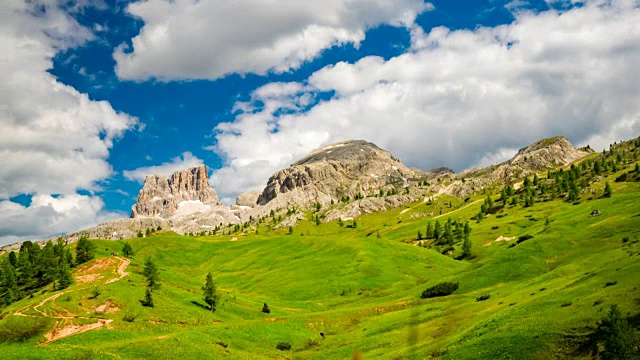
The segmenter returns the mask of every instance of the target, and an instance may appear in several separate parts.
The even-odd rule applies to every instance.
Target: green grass
[[[361,216],[356,229],[339,227],[335,221],[317,226],[310,220],[297,223],[293,235],[287,235],[287,228],[270,230],[262,225],[258,235],[191,237],[164,232],[145,238],[128,239],[136,254],[127,270],[131,275],[110,285],[100,285],[102,295],[89,299],[96,283],[70,286],[71,292],[44,306],[50,312],[66,311],[95,318],[92,308],[109,300],[122,310],[99,316],[114,319],[112,326],[65,338],[44,346],[36,346],[42,335],[20,342],[0,342],[2,358],[70,359],[81,354],[84,358],[103,359],[141,358],[172,359],[228,358],[233,359],[349,359],[356,351],[368,358],[424,359],[437,354],[444,359],[549,359],[555,357],[584,358],[567,339],[588,332],[615,302],[625,314],[637,315],[640,311],[640,243],[633,242],[640,234],[640,183],[613,183],[615,173],[592,186],[600,190],[608,180],[614,188],[613,198],[597,198],[574,205],[559,200],[537,203],[532,208],[509,207],[477,224],[472,221],[473,260],[458,261],[437,251],[412,245],[419,229],[424,234],[427,222],[443,208],[442,223],[450,218],[467,222],[477,214],[485,195],[474,196],[466,203],[458,199],[440,198],[430,205],[420,202],[386,212]],[[143,262],[150,255],[159,266],[161,288],[153,293],[155,308],[142,307],[139,302],[144,296]],[[208,271],[212,273],[222,299],[214,314],[204,309],[200,289]],[[443,281],[459,282],[459,289],[449,296],[420,300],[421,291]],[[32,299],[25,299],[2,310],[2,324],[15,317],[11,313],[49,297],[56,292],[39,293]],[[121,250],[123,241],[97,241],[99,258]],[[494,242],[498,236],[516,237],[529,233],[533,238],[509,248],[517,240]],[[290,343],[293,349],[284,352],[276,349],[278,342]],[[121,320],[128,313],[136,316],[133,323]],[[589,217],[593,209],[601,210],[602,216]],[[265,301],[272,313],[260,312]],[[484,302],[475,299],[490,294]],[[426,217],[413,214],[434,213]],[[453,201],[451,209],[443,204]]]

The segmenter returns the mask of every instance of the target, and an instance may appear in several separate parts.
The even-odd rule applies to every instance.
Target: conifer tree
[[[145,260],[143,274],[147,280],[148,288],[152,289],[156,289],[159,287],[158,280],[158,269],[151,257],[147,257]]]
[[[149,287],[147,287],[145,291],[145,297],[143,301],[142,300],[142,305],[145,306],[150,307],[154,307],[154,304],[152,296],[152,289]]]
[[[2,271],[2,276],[0,284],[0,293],[3,293],[3,298],[5,305],[9,305],[16,299],[17,287],[17,281],[15,271],[13,267],[7,258],[5,258],[2,263],[1,267]]]
[[[62,260],[58,268],[57,285],[57,290],[65,289],[73,283],[73,278],[68,263]]]
[[[462,247],[462,252],[463,250],[462,257],[465,258],[466,258],[470,256],[471,254],[471,250],[472,244],[470,240],[470,237],[465,235],[464,241]]]
[[[433,234],[433,226],[431,222],[430,221],[427,225],[426,230],[426,235],[425,235],[427,239],[430,239],[434,237]]]
[[[439,240],[441,235],[442,230],[441,227],[439,220],[436,220],[435,224],[434,233],[434,238],[437,240]]]
[[[89,261],[93,259],[95,255],[94,256],[95,249],[95,245],[91,242],[83,235],[78,241],[76,248],[76,263],[81,264]]]
[[[606,197],[611,197],[613,192],[612,189],[611,185],[607,182],[605,184],[604,192],[603,196]]]
[[[134,255],[134,252],[131,246],[128,242],[125,242],[123,245],[122,252],[125,257],[130,257]]]
[[[204,301],[209,305],[212,312],[216,311],[216,306],[218,299],[218,297],[215,284],[214,284],[211,273],[209,272],[206,277],[206,281],[205,284],[202,288]]]

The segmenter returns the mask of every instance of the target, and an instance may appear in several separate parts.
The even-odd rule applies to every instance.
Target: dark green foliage
[[[517,244],[519,244],[523,242],[532,238],[533,238],[533,236],[529,234],[524,234],[526,235],[519,236],[517,240]]]
[[[148,282],[148,287],[152,289],[156,289],[159,287],[158,280],[158,268],[150,257],[147,257],[145,260],[143,274]]]
[[[161,226],[157,226],[156,230],[159,231],[163,230],[162,229],[162,227]]]
[[[0,326],[0,342],[23,342],[37,336],[45,331],[45,330],[49,324],[46,318],[40,317],[33,317],[11,316],[3,320]]]
[[[418,230],[417,233],[417,238],[418,240],[422,240],[423,238],[422,234],[420,230]]]
[[[101,295],[101,291],[99,286],[95,286],[92,290],[91,293],[91,297],[90,295],[89,299],[94,299]]]
[[[611,282],[606,282],[605,286],[604,287],[614,286],[617,285],[617,281],[613,281]]]
[[[440,220],[436,220],[434,229],[433,236],[436,240],[439,240],[440,237],[442,232],[441,225],[439,221]]]
[[[430,239],[434,237],[434,233],[433,226],[431,222],[430,221],[427,225],[426,230],[426,235],[425,235],[427,239]]]
[[[17,281],[15,271],[8,258],[5,258],[2,262],[1,268],[2,274],[0,285],[0,291],[3,295],[3,301],[5,305],[9,305],[17,299]]]
[[[144,300],[141,300],[141,304],[146,307],[154,307],[154,304],[152,294],[152,289],[149,287],[147,287],[145,291],[145,296]]]
[[[290,235],[293,234],[293,227],[291,226],[289,226],[288,234]]]
[[[459,283],[455,282],[456,283],[450,282],[443,282],[431,287],[426,289],[421,295],[422,298],[429,298],[446,296],[451,294],[458,289]]]
[[[262,310],[263,313],[270,313],[270,310],[267,304],[268,303],[264,303]]]
[[[18,261],[16,253],[13,251],[11,251],[8,256],[8,259],[10,263],[14,268],[17,267],[17,261]]]
[[[209,305],[212,312],[216,311],[216,307],[218,300],[217,290],[212,278],[212,274],[209,272],[206,277],[206,281],[204,286],[202,287],[203,293],[203,298],[205,302]],[[265,305],[266,307],[266,302]]]
[[[93,259],[95,255],[95,245],[84,236],[78,240],[76,247],[76,263],[81,264],[85,263]]]
[[[628,175],[628,173],[623,173],[615,179],[615,182],[623,182],[627,181]]]
[[[484,295],[483,295],[475,299],[477,300],[475,301],[479,301],[477,302],[488,300],[490,297],[490,295],[488,294]]]
[[[132,257],[134,254],[134,252],[131,246],[128,242],[125,242],[123,245],[122,252],[125,257]]]
[[[149,237],[151,235],[151,231],[148,227],[145,233],[146,237]]]
[[[603,197],[611,197],[613,192],[611,185],[607,182],[606,181],[605,185]]]
[[[277,349],[283,351],[289,350],[291,349],[291,345],[289,343],[283,342],[279,342],[276,346]]]
[[[604,351],[600,352],[600,356],[603,360],[632,359],[637,355],[637,348],[639,345],[638,336],[634,330],[630,325],[627,319],[623,317],[617,305],[612,305],[608,314],[601,322],[598,327],[598,331],[604,341]]]
[[[137,236],[138,238],[142,238],[143,236],[143,235],[142,231],[138,231]]]
[[[69,266],[66,262],[63,261],[59,266],[57,280],[57,290],[65,289],[73,283],[73,279]]]
[[[471,254],[471,252],[472,244],[470,239],[469,236],[465,236],[464,242],[463,243],[462,248],[463,254],[462,252],[462,257],[465,258],[469,257]]]

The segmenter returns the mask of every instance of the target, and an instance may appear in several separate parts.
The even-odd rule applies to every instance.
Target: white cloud
[[[179,0],[169,2],[162,0],[151,0],[129,4],[127,11],[145,21],[139,35],[132,39],[132,50],[122,46],[113,53],[117,63],[116,72],[120,78],[136,80],[154,78],[164,81],[184,79],[216,79],[232,73],[249,73],[264,74],[270,71],[283,72],[298,68],[301,64],[317,57],[322,51],[335,45],[350,43],[357,45],[364,39],[366,29],[382,24],[411,27],[419,13],[433,9],[433,5],[420,0],[326,0],[284,1],[240,0],[236,1],[220,0],[203,1]]]
[[[31,226],[29,235],[44,237],[61,229],[75,231],[74,225],[82,226],[95,223],[101,211],[95,209],[96,204],[102,206],[101,200],[90,196],[82,196],[82,201],[78,200],[77,190],[99,190],[98,182],[110,176],[113,171],[107,160],[113,141],[137,124],[137,119],[115,111],[107,101],[91,101],[87,95],[57,81],[47,70],[52,67],[52,57],[58,52],[84,43],[93,38],[93,34],[62,11],[55,4],[45,3],[35,5],[19,1],[4,2],[0,18],[0,76],[3,80],[0,84],[0,162],[0,193],[2,225],[0,232],[0,243],[22,229],[11,229],[15,216],[29,216],[24,222],[43,223],[49,226]],[[50,202],[56,206],[45,206],[35,201],[28,209],[6,199],[19,194],[35,194],[34,200],[45,199],[51,194],[64,194]],[[72,200],[86,211],[86,216],[78,216],[74,211],[66,212],[59,210],[62,205]]]
[[[267,174],[288,165],[300,156],[326,143],[349,139],[366,139],[390,150],[409,165],[424,168],[449,166],[459,170],[504,159],[506,149],[517,149],[546,136],[565,135],[577,145],[605,146],[610,142],[635,136],[640,132],[640,67],[640,1],[596,1],[564,12],[550,11],[542,13],[520,12],[512,24],[491,28],[480,28],[474,31],[436,28],[426,34],[419,27],[412,30],[412,47],[408,53],[386,60],[376,57],[366,57],[354,64],[339,63],[320,70],[300,84],[271,84],[255,91],[250,102],[235,105],[239,112],[234,122],[221,124],[216,127],[216,145],[211,148],[226,160],[225,168],[214,172],[212,182],[223,198],[231,198],[240,191],[264,187]],[[319,93],[336,91],[331,99],[307,106]],[[233,180],[254,173],[252,180],[239,184]]]
[[[37,195],[33,197],[30,206],[26,207],[10,201],[0,201],[0,245],[18,241],[33,239],[39,239],[59,234],[63,234],[118,218],[125,217],[127,215],[103,211],[104,205],[100,198],[75,194],[54,197],[47,195]]]
[[[184,152],[182,155],[174,158],[170,161],[156,166],[143,167],[132,170],[126,170],[122,173],[126,179],[143,183],[147,175],[161,174],[167,177],[177,171],[201,165],[204,162],[189,152]]]

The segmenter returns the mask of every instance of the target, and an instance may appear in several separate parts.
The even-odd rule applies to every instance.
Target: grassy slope
[[[538,203],[532,208],[506,208],[504,217],[491,216],[480,224],[472,223],[475,260],[459,262],[437,252],[405,243],[426,227],[427,219],[411,219],[411,215],[434,211],[443,205],[412,204],[403,215],[400,209],[361,217],[357,229],[340,228],[335,222],[316,226],[311,222],[301,222],[290,237],[284,229],[271,232],[261,227],[260,235],[238,236],[237,242],[226,236],[192,238],[167,233],[130,241],[136,253],[129,268],[131,275],[116,283],[100,286],[103,292],[97,299],[88,300],[93,284],[71,286],[76,291],[57,299],[55,305],[79,314],[91,313],[91,307],[110,299],[123,310],[103,316],[115,319],[110,329],[95,330],[36,347],[37,339],[21,344],[0,344],[2,358],[71,358],[79,354],[92,354],[94,358],[188,358],[219,357],[246,359],[267,358],[350,358],[354,352],[362,352],[365,358],[423,358],[445,349],[444,358],[524,358],[547,359],[569,352],[565,336],[582,332],[602,318],[611,304],[617,303],[625,313],[638,314],[640,305],[637,288],[640,283],[639,244],[623,246],[620,239],[640,235],[640,183],[614,183],[614,196],[573,205],[558,201]],[[146,255],[154,258],[161,270],[161,289],[154,293],[156,308],[144,308],[137,302],[144,296],[143,262]],[[217,312],[212,314],[202,308],[201,289],[206,272],[211,271],[223,297]],[[444,280],[460,281],[460,288],[450,297],[423,300],[418,298],[424,288]],[[478,212],[480,202],[467,207],[454,201],[451,218],[467,220]],[[530,234],[535,237],[510,249],[508,242],[493,242],[499,235],[516,236]],[[123,242],[97,241],[100,258],[121,249]],[[52,295],[47,293],[22,301],[4,310],[6,315]],[[292,343],[291,352],[279,352],[274,346],[281,341]],[[132,323],[122,321],[123,314],[134,313],[138,318]],[[260,313],[264,301],[270,305],[271,314]],[[590,218],[589,213],[597,207],[604,215]],[[477,296],[491,294],[491,299],[477,303]],[[603,286],[610,281],[618,281],[616,286]],[[320,330],[328,336],[322,341]],[[215,342],[229,344],[226,349]],[[551,226],[544,226],[548,216]]]

